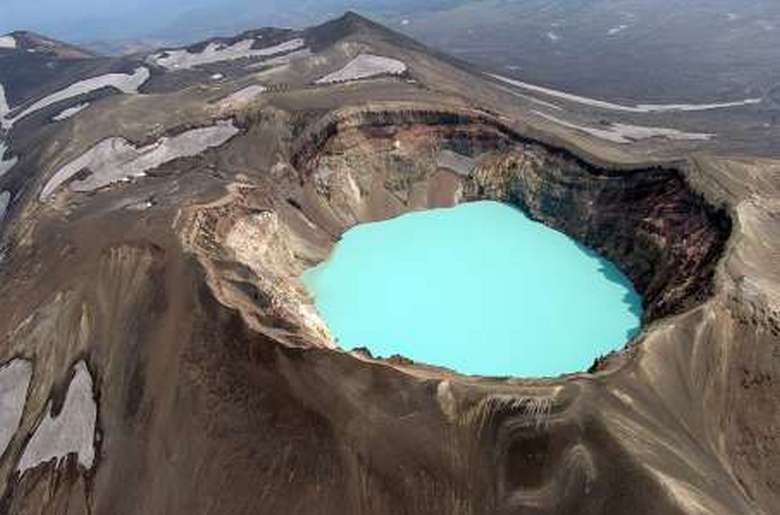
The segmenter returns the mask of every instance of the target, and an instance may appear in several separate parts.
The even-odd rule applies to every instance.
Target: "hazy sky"
[[[253,23],[263,10],[278,6],[284,11],[283,4],[304,4],[308,1],[254,0],[42,0],[0,0],[0,33],[21,29],[35,30],[55,37],[77,41],[92,38],[111,38],[134,37],[157,33],[168,25],[175,24],[180,20],[212,18],[213,23],[217,25],[231,19],[238,23],[251,15]]]
[[[75,42],[97,39],[116,39],[146,36],[173,38],[182,37],[201,37],[207,32],[222,33],[263,26],[306,26],[341,14],[350,8],[365,14],[378,16],[432,9],[464,3],[471,0],[0,0],[0,34],[14,30],[25,29],[37,31],[53,37]]]
[[[189,0],[167,0],[160,2],[153,0],[127,0],[120,2],[101,0],[3,0],[0,4],[0,23],[4,31],[15,27],[41,24],[48,25],[63,22],[67,23],[76,20],[88,18],[114,17],[151,7],[158,3],[172,5],[178,3],[180,7],[189,4]]]
[[[0,32],[4,33],[15,29],[30,29],[62,37],[70,31],[78,31],[74,38],[87,33],[93,34],[109,33],[113,30],[119,32],[132,32],[132,28],[137,25],[144,11],[149,12],[154,9],[156,21],[161,18],[169,18],[172,12],[201,4],[204,0],[125,0],[121,1],[103,0],[0,0]],[[132,27],[124,26],[105,27],[103,23],[117,24],[123,17]]]

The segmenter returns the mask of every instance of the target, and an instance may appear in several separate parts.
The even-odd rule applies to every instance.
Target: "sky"
[[[148,37],[174,39],[187,37],[191,40],[213,35],[266,26],[304,27],[339,15],[349,9],[380,18],[385,15],[441,8],[467,2],[472,0],[67,0],[0,0],[0,34],[23,29],[32,30],[53,37],[76,43],[94,40],[112,40]]]
[[[91,39],[115,39],[158,35],[168,27],[175,27],[180,21],[211,18],[215,26],[231,19],[238,21],[250,14],[253,22],[264,7],[273,7],[279,0],[84,0],[0,0],[0,34],[23,28],[70,41],[83,41]]]
[[[155,0],[125,0],[121,2],[106,0],[1,0],[0,5],[0,33],[21,29],[31,30],[58,37],[66,36],[70,34],[77,38],[95,35],[110,34],[112,27],[104,25],[108,23],[114,24],[113,30],[119,33],[132,32],[132,28],[115,26],[120,19],[129,19],[132,25],[137,25],[141,13],[156,6]],[[164,0],[167,8],[180,8],[193,2],[185,0]]]

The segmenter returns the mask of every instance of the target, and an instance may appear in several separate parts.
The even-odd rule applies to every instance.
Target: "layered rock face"
[[[715,208],[690,189],[679,171],[667,168],[643,169],[621,172],[595,167],[561,153],[552,153],[536,145],[521,145],[477,171],[474,195],[494,197],[520,206],[537,219],[564,232],[619,264],[643,296],[646,308],[645,319],[649,321],[685,310],[706,299],[712,292],[713,273],[731,230],[731,220],[724,210]]]
[[[393,216],[405,211],[480,199],[500,200],[517,206],[534,218],[565,233],[619,264],[645,299],[647,322],[697,305],[712,293],[713,273],[731,230],[731,220],[724,209],[714,207],[687,185],[679,169],[659,167],[622,170],[592,165],[566,151],[528,140],[487,116],[453,111],[366,111],[331,120],[316,132],[298,153],[299,167],[318,184],[326,184],[319,189],[343,221],[354,222]],[[469,170],[441,164],[444,152],[468,158]],[[377,204],[378,189],[389,199]]]

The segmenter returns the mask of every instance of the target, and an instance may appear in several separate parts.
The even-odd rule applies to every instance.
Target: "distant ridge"
[[[20,50],[36,52],[44,52],[56,55],[58,58],[69,59],[77,59],[98,57],[98,53],[31,31],[23,30],[19,30],[6,34],[6,37],[12,37],[16,42],[16,49]]]

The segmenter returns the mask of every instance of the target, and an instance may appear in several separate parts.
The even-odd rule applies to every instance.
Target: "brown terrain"
[[[4,82],[12,114],[81,79],[147,67],[150,77],[134,94],[106,87],[45,106],[6,129],[3,139],[18,162],[0,177],[0,191],[7,193],[0,281],[0,422],[1,514],[51,514],[773,514],[780,499],[780,161],[722,154],[718,142],[649,138],[626,144],[611,143],[532,115],[535,106],[473,70],[350,13],[334,22],[301,32],[259,31],[214,43],[222,48],[261,35],[252,48],[303,38],[306,50],[284,62],[248,57],[177,70],[159,66],[149,55],[113,59],[49,52],[48,61],[71,73],[27,91],[24,80]],[[356,224],[477,199],[506,201],[610,258],[630,277],[645,301],[642,330],[624,349],[597,360],[589,371],[556,378],[494,378],[469,376],[397,356],[387,359],[337,348],[298,278],[304,269],[325,259],[342,232]],[[43,196],[53,176],[108,137],[140,150],[152,164],[89,190],[87,180],[129,170],[130,154],[118,142]],[[318,85],[317,81],[362,53],[388,57],[406,64],[406,72]],[[226,142],[155,162],[159,147],[178,152],[188,135],[229,119],[237,130]],[[24,50],[0,50],[0,65],[10,69],[24,64]],[[474,163],[471,169],[441,166],[443,152]],[[88,101],[90,105],[68,119],[53,121],[58,112]],[[268,88],[255,96],[231,95],[252,84]]]

